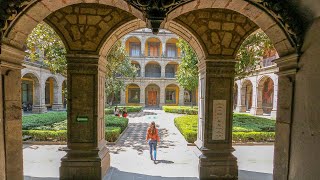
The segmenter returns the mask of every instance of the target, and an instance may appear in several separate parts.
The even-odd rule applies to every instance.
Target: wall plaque
[[[212,131],[212,140],[225,140],[226,136],[226,100],[213,100],[213,112]]]

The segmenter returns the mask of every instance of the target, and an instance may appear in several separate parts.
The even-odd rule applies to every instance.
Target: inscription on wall
[[[226,100],[213,100],[213,112],[212,131],[212,140],[225,140],[226,136]]]

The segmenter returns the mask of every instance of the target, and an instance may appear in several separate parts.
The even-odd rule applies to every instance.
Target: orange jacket
[[[150,128],[149,127],[147,131],[146,140],[152,139],[150,140],[158,140],[156,141],[160,142],[160,139],[158,133],[158,129],[155,129],[155,133],[153,135]]]

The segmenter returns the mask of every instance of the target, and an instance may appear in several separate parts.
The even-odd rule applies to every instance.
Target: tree
[[[236,64],[236,70],[235,74],[237,78],[242,78],[246,76],[256,69],[261,59],[266,53],[267,52],[273,49],[274,49],[274,47],[271,41],[267,35],[261,30],[258,30],[257,32],[247,37],[240,47],[236,56],[237,63]]]
[[[66,59],[66,50],[64,45],[62,41],[56,32],[48,25],[44,23],[39,23],[33,30],[27,39],[27,53],[28,53],[27,57],[32,61],[43,62],[46,67],[50,69],[50,71],[54,73],[58,73],[62,74],[66,76],[66,69],[67,64]]]
[[[112,48],[107,56],[107,63],[106,84],[106,89],[107,103],[111,105],[112,105],[114,98],[118,92],[125,89],[125,85],[124,83],[125,79],[129,78],[134,79],[137,75],[137,68],[133,65],[132,65],[129,57],[125,49],[122,45],[120,41],[119,41],[115,43],[115,44]]]
[[[197,67],[198,62],[197,57],[194,51],[190,45],[185,41],[179,38],[179,42],[177,44],[180,49],[181,49],[182,53],[181,63],[180,64],[177,73],[177,80],[180,85],[191,93],[191,106],[193,106],[192,101],[192,97],[195,90],[198,86],[198,79],[199,81],[198,74],[198,65]]]

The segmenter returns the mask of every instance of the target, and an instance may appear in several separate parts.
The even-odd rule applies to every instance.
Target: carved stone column
[[[62,84],[59,85],[55,84],[54,87],[54,98],[52,108],[52,110],[61,110],[63,109],[62,98]]]
[[[159,104],[160,102],[159,106],[161,107],[165,105],[165,85],[163,84],[160,85],[159,100]]]
[[[235,62],[231,60],[213,60],[209,61],[208,60],[202,62],[199,66],[199,111],[198,134],[196,144],[202,154],[199,157],[199,175],[200,179],[237,179],[238,173],[237,159],[232,153],[234,150],[232,146],[232,125],[233,103],[233,93]]]
[[[141,78],[145,77],[145,62],[141,62],[140,68],[141,68],[140,72],[140,76]]]
[[[273,103],[273,107],[271,113],[271,118],[276,119],[277,109],[278,92],[278,78],[276,75],[276,78],[274,80],[274,88]]]
[[[103,178],[110,166],[110,156],[106,146],[105,135],[104,105],[105,99],[105,74],[106,70],[105,59],[96,55],[89,55],[82,54],[78,55],[67,55],[68,71],[67,77],[68,93],[68,150],[66,155],[61,159],[60,176],[60,180],[81,179],[100,180]]]
[[[250,113],[254,115],[263,115],[262,102],[262,93],[263,87],[259,87],[259,84],[258,86],[257,82],[255,78],[252,82],[253,89],[252,90],[252,106],[250,110]]]
[[[240,79],[240,84],[238,88],[239,95],[238,100],[238,104],[239,104],[236,109],[237,112],[246,112],[247,109],[246,104],[246,95],[247,97],[246,92],[247,94],[246,89],[246,88],[242,86],[245,86],[242,79],[241,81]]]
[[[145,86],[140,86],[140,105],[143,107],[145,107]]]
[[[294,54],[288,56],[280,58],[274,61],[279,68],[278,77],[278,99],[277,108],[276,135],[275,139],[274,162],[274,170],[273,175],[275,180],[287,180],[289,171],[290,157],[291,150],[290,148],[292,128],[293,108],[294,91],[295,83],[295,74],[297,73],[298,65],[298,55]]]
[[[34,89],[35,93],[34,94],[34,100],[32,110],[33,113],[43,113],[47,112],[47,107],[45,105],[45,85],[44,83],[40,83],[42,82],[41,79],[39,83],[37,83],[35,84]]]
[[[126,106],[126,90],[121,90],[120,93],[120,105],[124,106],[125,104]]]
[[[2,43],[2,52],[0,55],[0,179],[7,180],[23,180],[23,159],[22,136],[22,114],[21,107],[22,109],[21,98],[21,69],[24,67],[20,64],[26,54],[22,51]]]
[[[184,88],[180,86],[179,89],[179,106],[184,106]]]

